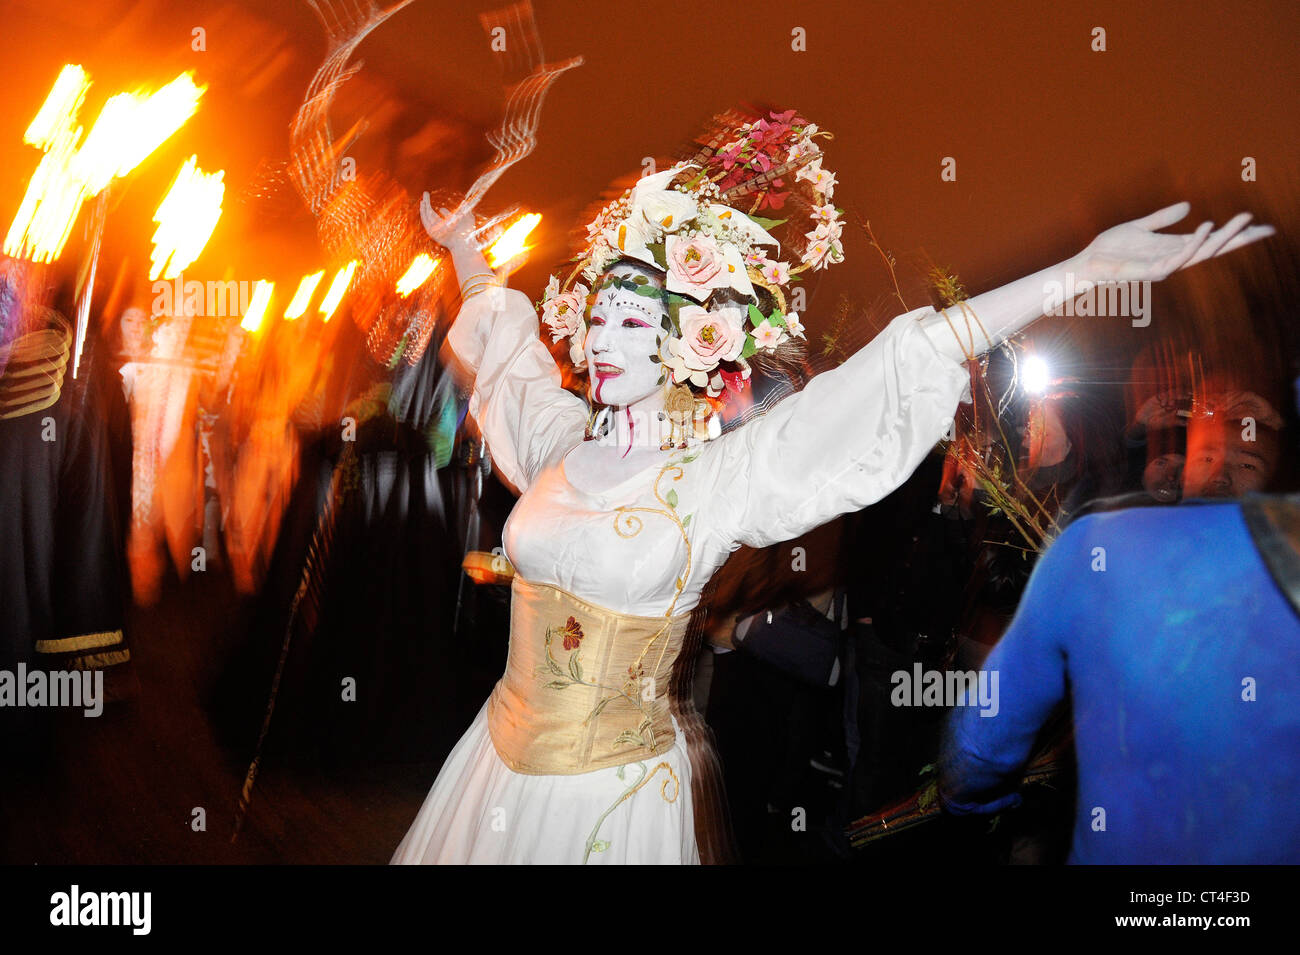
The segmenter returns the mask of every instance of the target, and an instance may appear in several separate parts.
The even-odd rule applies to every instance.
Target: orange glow
[[[273,281],[259,280],[250,299],[249,304],[241,323],[241,327],[250,332],[256,332],[268,310],[275,284]]]
[[[541,221],[541,214],[526,214],[514,222],[492,245],[488,250],[488,256],[491,267],[496,268],[528,250],[524,242]]]
[[[200,255],[221,215],[224,192],[223,171],[204,173],[197,167],[197,156],[192,156],[181,168],[153,218],[159,226],[153,237],[154,246],[150,280],[175,278]]]
[[[358,263],[354,259],[337,272],[325,297],[320,304],[319,308],[325,322],[329,321],[349,286]]]
[[[81,67],[67,66],[60,73],[50,93],[25,134],[25,140],[46,152],[33,175],[4,243],[5,254],[45,262],[52,262],[62,253],[83,203],[103,190],[115,178],[126,175],[190,119],[205,88],[196,86],[188,73],[154,93],[124,93],[109,98],[85,140],[76,119],[90,83]]]
[[[396,290],[400,296],[406,297],[421,286],[436,269],[438,262],[425,253],[420,253],[413,260],[407,271],[397,283]]]
[[[283,315],[286,320],[295,320],[305,313],[316,288],[324,274],[323,270],[304,277],[300,283],[290,304]]]

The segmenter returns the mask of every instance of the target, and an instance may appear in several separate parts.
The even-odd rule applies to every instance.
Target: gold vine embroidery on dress
[[[664,508],[619,508],[615,517],[615,531],[625,538],[638,535],[644,523],[632,512],[646,512],[665,516],[676,525],[685,545],[686,567],[676,580],[673,598],[665,614],[665,621],[660,630],[642,650],[635,663],[628,668],[629,685],[635,687],[644,671],[643,662],[646,653],[656,640],[662,643],[654,670],[658,673],[668,642],[666,638],[677,602],[689,577],[692,563],[690,538],[686,530],[692,515],[682,518],[677,514],[678,494],[671,488],[665,496],[660,494],[660,483],[665,475],[671,472],[673,482],[685,475],[681,465],[694,461],[698,451],[684,456],[679,463],[670,462],[657,474],[654,484],[654,496],[663,504]],[[661,762],[648,772],[644,763],[636,763],[642,775],[613,802],[597,820],[587,841],[583,858],[584,866],[593,852],[604,852],[612,842],[598,838],[601,825],[618,806],[637,792],[662,768],[669,775],[660,788],[660,794],[666,803],[674,803],[680,792],[680,781],[667,762]],[[652,717],[648,717],[636,731],[626,731],[617,739],[641,742],[656,753]],[[617,773],[619,780],[625,780],[626,766],[619,766]],[[619,525],[620,517],[626,520],[627,531]],[[673,786],[671,798],[667,793],[670,782]],[[603,700],[598,709],[606,705]],[[644,736],[648,732],[648,744]],[[571,617],[569,624],[576,623]],[[666,695],[664,705],[668,705]]]

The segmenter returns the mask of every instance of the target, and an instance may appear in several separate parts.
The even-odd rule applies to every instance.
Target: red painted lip
[[[623,371],[620,367],[608,364],[598,364],[595,365],[595,373],[597,377],[603,379],[615,377],[623,373]]]

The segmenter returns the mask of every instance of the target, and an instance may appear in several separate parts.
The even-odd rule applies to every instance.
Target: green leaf
[[[666,268],[666,257],[665,242],[647,244],[646,248],[652,255],[657,264],[662,268]]]
[[[570,656],[569,663],[569,671],[575,682],[582,682],[582,672],[579,654],[576,652]]]
[[[552,656],[548,652],[546,659],[549,670],[556,676],[564,676],[564,672]]]
[[[755,339],[747,336],[745,344],[740,355],[741,358],[747,358],[753,355],[757,349],[757,343]]]
[[[788,220],[782,219],[771,219],[758,216],[750,215],[749,218],[766,231],[770,230],[784,224]]]
[[[591,852],[602,852],[607,850],[611,843],[605,840],[597,840],[591,843]]]
[[[666,499],[670,507],[676,509],[678,502],[678,496],[675,489],[670,489],[666,495]]]
[[[690,523],[693,515],[688,513],[682,522],[682,528],[688,527]]]
[[[563,689],[572,684],[566,681],[552,681],[544,685],[544,688],[553,689]]]
[[[765,318],[759,309],[751,303],[748,307],[748,313],[751,323],[756,327],[762,323],[765,319]]]
[[[931,784],[922,791],[918,798],[918,807],[924,809],[934,804],[937,800],[937,785]]]

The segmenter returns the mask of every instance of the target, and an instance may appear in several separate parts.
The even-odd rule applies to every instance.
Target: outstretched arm
[[[902,484],[950,427],[959,400],[970,384],[964,361],[1006,340],[1062,301],[1049,292],[1067,287],[1070,274],[1076,291],[1104,282],[1162,279],[1177,270],[1272,234],[1270,226],[1247,227],[1249,214],[1238,215],[1217,232],[1207,222],[1191,235],[1166,235],[1153,231],[1183,219],[1189,208],[1183,203],[1103,232],[1076,257],[965,302],[988,333],[987,341],[972,319],[973,339],[959,340],[948,320],[964,337],[967,325],[959,309],[948,309],[948,317],[925,307],[895,318],[883,332],[837,368],[815,377],[801,392],[782,401],[762,417],[720,441],[714,454],[730,489],[719,506],[718,533],[731,545],[765,546],[797,537],[837,516],[874,504]]]
[[[1040,317],[1065,303],[1067,288],[1079,295],[1100,284],[1137,281],[1160,281],[1179,270],[1274,234],[1271,225],[1249,225],[1252,215],[1241,212],[1217,231],[1208,220],[1190,234],[1165,234],[1158,232],[1184,219],[1190,210],[1190,204],[1183,201],[1139,219],[1127,222],[1102,232],[1083,251],[1063,262],[966,301],[964,305],[978,320],[968,322],[961,307],[921,317],[920,322],[941,352],[960,361],[975,356],[1001,344]]]

